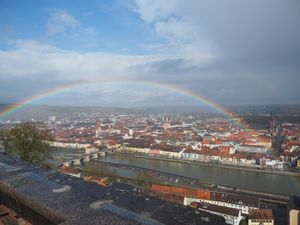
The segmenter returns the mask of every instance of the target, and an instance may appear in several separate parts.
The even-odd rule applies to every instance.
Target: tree
[[[6,153],[10,154],[17,155],[23,160],[35,163],[39,162],[43,160],[48,156],[50,148],[48,141],[53,140],[49,130],[45,127],[40,125],[39,128],[36,123],[26,122],[20,124],[13,128],[9,130],[1,131],[0,136]]]
[[[0,132],[0,141],[5,151],[8,149],[10,139],[9,141],[10,134],[9,136],[9,130],[3,129],[1,129]]]
[[[152,176],[151,176],[145,172],[141,172],[143,173],[138,173],[135,179],[136,184],[138,187],[142,187],[144,189],[150,189],[153,183],[157,183],[156,179]]]
[[[240,225],[248,225],[248,221],[247,223],[248,219],[242,219],[239,224]]]
[[[118,174],[115,168],[107,167],[109,166],[98,164],[89,164],[84,167],[82,172],[84,176],[91,176],[97,178],[99,178],[108,177],[109,181],[114,182],[117,180],[118,176]]]

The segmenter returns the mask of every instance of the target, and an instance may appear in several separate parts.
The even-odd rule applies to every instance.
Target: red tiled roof
[[[250,209],[249,212],[249,219],[264,220],[273,220],[274,218],[273,219],[273,214],[271,209]]]

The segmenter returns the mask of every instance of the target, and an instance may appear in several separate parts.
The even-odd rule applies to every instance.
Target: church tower
[[[275,122],[274,117],[272,112],[271,111],[269,118],[269,133],[272,137],[274,135],[275,131]]]
[[[96,124],[95,133],[95,137],[98,138],[100,137],[101,129],[101,127],[98,119],[95,121],[97,121]]]

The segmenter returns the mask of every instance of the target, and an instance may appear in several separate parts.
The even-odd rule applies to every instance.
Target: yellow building
[[[288,206],[289,214],[289,225],[300,225],[300,197],[295,196],[291,196]],[[298,160],[298,164],[299,162],[300,160]],[[299,167],[299,164],[298,165]]]
[[[289,225],[299,225],[300,223],[300,215],[299,210],[293,209],[289,211]]]

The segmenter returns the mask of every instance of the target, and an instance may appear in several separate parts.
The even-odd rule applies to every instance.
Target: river
[[[300,195],[300,176],[283,175],[241,170],[217,167],[198,164],[193,164],[152,159],[142,158],[132,155],[113,153],[115,154],[109,154],[104,158],[99,159],[99,161],[128,164],[137,166],[149,169],[153,169],[166,172],[197,179],[201,182],[211,183],[242,188],[255,191],[259,191],[277,194],[290,195]]]

